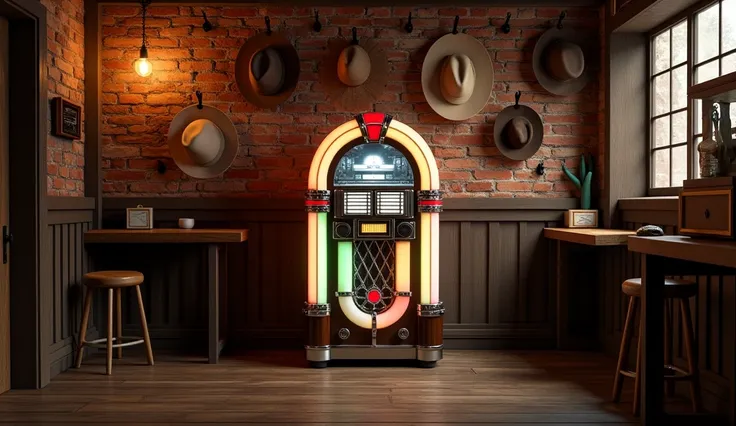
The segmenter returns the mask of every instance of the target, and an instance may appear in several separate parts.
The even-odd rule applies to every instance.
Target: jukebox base
[[[443,356],[443,345],[427,347],[383,345],[373,346],[365,346],[357,345],[353,346],[345,345],[324,348],[326,347],[320,347],[306,346],[307,359],[312,367],[320,368],[325,367],[327,362],[331,360],[407,360],[414,359],[418,360],[421,367],[434,367],[437,361],[441,360]]]

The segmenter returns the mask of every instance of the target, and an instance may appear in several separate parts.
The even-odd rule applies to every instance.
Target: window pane
[[[657,188],[668,187],[670,186],[670,166],[669,149],[663,149],[654,152],[653,175],[654,178],[653,187]]]
[[[732,122],[732,127],[736,127],[736,102],[732,102],[734,103],[730,103],[730,115]]]
[[[723,0],[722,5],[722,10],[721,12],[723,21],[722,38],[722,47],[721,52],[726,52],[735,48],[736,48],[736,19],[733,18],[736,16],[736,0]]]
[[[676,187],[682,186],[682,182],[687,178],[687,145],[672,148],[672,179],[671,186]]]
[[[716,60],[700,66],[696,68],[695,73],[695,84],[701,83],[710,80],[719,76],[719,70],[718,61]]]
[[[683,108],[687,107],[687,73],[686,66],[684,65],[672,71],[672,110]]]
[[[653,139],[654,147],[659,147],[671,144],[670,143],[670,116],[665,116],[655,120],[653,128]]]
[[[694,103],[693,113],[694,119],[694,134],[700,134],[703,132],[702,127],[702,100],[696,99]]]
[[[687,59],[687,21],[684,21],[672,28],[671,40],[672,44],[672,66],[684,63]]]
[[[714,57],[719,54],[719,47],[718,43],[719,37],[719,4],[715,3],[714,5],[696,15],[695,23],[696,29],[696,63],[700,63],[706,60]]]
[[[672,138],[671,140],[672,144],[682,143],[687,141],[687,112],[683,111],[672,116]]]
[[[653,106],[654,115],[659,115],[670,111],[670,72],[666,73],[654,78],[654,108]]]
[[[726,56],[721,59],[721,75],[725,75],[730,73],[736,71],[736,53]]]
[[[698,144],[703,140],[702,136],[698,136],[694,138],[694,150],[693,148],[694,156],[693,155],[694,162],[694,178],[700,178],[699,156],[697,149]]]
[[[670,33],[669,30],[655,37],[654,42],[654,73],[662,71],[670,67]]]

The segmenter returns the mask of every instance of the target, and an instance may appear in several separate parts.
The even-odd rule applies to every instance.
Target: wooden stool
[[[76,368],[81,368],[84,346],[101,348],[105,347],[107,352],[106,374],[111,376],[113,348],[117,348],[117,359],[122,358],[122,347],[145,343],[148,365],[154,365],[153,355],[149,336],[140,286],[144,280],[143,273],[132,271],[99,271],[85,274],[83,280],[87,288],[84,301],[84,308],[79,336],[79,342],[76,357]],[[108,289],[107,337],[91,341],[86,341],[86,334],[92,302],[93,291],[97,288]],[[121,290],[126,287],[135,287],[140,315],[143,337],[122,337],[121,304]],[[116,336],[113,338],[113,311],[116,315]],[[113,294],[115,294],[116,304],[116,309],[112,308],[114,300]]]
[[[688,381],[690,386],[692,406],[696,413],[700,411],[702,406],[698,369],[693,354],[694,331],[688,299],[695,296],[698,290],[697,284],[691,281],[670,279],[665,279],[664,297],[665,301],[665,328],[664,332],[665,346],[665,373],[666,393],[671,397],[674,393],[674,381]],[[634,415],[639,415],[640,403],[640,378],[639,374],[641,358],[641,325],[637,347],[636,368],[634,372],[628,370],[628,356],[630,343],[632,338],[635,319],[641,295],[641,278],[627,279],[622,285],[622,290],[629,298],[629,304],[619,354],[616,375],[613,388],[613,401],[618,402],[621,396],[623,376],[635,378],[633,409]],[[672,306],[669,302],[679,302],[682,321],[685,354],[687,359],[688,371],[682,369],[673,365],[670,344],[672,329]]]

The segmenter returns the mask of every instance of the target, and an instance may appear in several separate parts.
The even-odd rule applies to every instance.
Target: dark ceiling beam
[[[603,4],[604,0],[519,0],[515,1],[505,0],[467,0],[456,2],[448,0],[440,1],[426,1],[418,2],[414,0],[361,0],[359,5],[369,7],[390,6],[413,7],[486,7],[490,8],[503,7],[515,8],[522,7],[584,7],[599,6]],[[238,0],[219,0],[215,1],[203,0],[180,0],[176,1],[152,0],[156,4],[187,4],[202,5],[206,4],[217,5],[235,4],[246,5],[251,4],[255,6],[264,5],[272,5],[306,7],[353,6],[342,0],[262,0],[258,2]],[[140,3],[140,0],[88,0],[99,4]]]

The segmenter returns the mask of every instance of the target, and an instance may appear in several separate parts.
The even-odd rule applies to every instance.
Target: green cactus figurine
[[[580,192],[581,208],[586,210],[590,209],[591,199],[591,184],[593,172],[593,158],[591,154],[590,159],[590,163],[586,168],[585,154],[581,155],[580,168],[580,178],[576,177],[565,165],[563,160],[562,167],[563,171],[568,178],[573,182]]]

